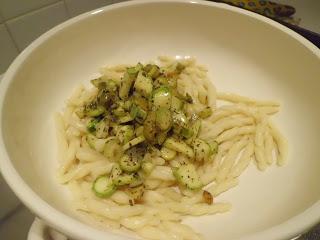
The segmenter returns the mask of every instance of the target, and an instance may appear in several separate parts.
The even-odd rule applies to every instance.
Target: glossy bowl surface
[[[320,50],[299,35],[271,20],[256,14],[222,4],[199,1],[176,1],[156,0],[154,1],[132,1],[106,7],[76,17],[56,27],[43,35],[22,52],[10,67],[1,83],[0,96],[1,121],[0,156],[1,170],[6,180],[17,195],[30,209],[54,228],[74,239],[82,240],[129,239],[127,235],[111,231],[102,231],[77,218],[70,208],[68,190],[56,182],[55,174],[58,164],[56,144],[53,121],[53,113],[62,109],[65,101],[77,85],[98,75],[99,67],[111,64],[130,63],[155,59],[158,55],[183,56],[193,56],[209,68],[209,76],[219,90],[237,93],[261,99],[275,99],[281,102],[282,108],[275,121],[289,141],[290,148],[288,165],[281,168],[275,166],[270,168],[264,173],[257,171],[253,165],[241,176],[239,186],[221,196],[218,200],[230,201],[233,205],[232,211],[222,215],[188,218],[184,221],[191,225],[208,239],[231,240],[278,240],[292,237],[316,223],[320,219],[319,157],[320,109],[318,105],[320,98]]]

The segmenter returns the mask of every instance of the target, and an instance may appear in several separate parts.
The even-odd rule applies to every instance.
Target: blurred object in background
[[[246,9],[260,14],[268,17],[273,18],[290,23],[290,24],[299,25],[299,24],[301,20],[302,19],[293,17],[296,11],[296,9],[292,6],[264,0],[223,0],[219,2],[222,2],[227,3],[232,5]]]
[[[272,19],[291,29],[301,35],[307,39],[319,48],[320,48],[320,34],[315,32],[309,30],[299,26],[301,19],[292,17],[296,11],[294,7],[287,5],[270,1],[262,0],[212,0],[215,2],[219,2],[238,7],[254,12]]]

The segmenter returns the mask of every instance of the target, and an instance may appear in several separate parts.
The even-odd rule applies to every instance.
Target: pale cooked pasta
[[[131,169],[132,165],[118,168],[118,159],[135,145],[139,146],[154,129],[145,132],[146,125],[120,125],[132,120],[132,102],[122,101],[121,108],[113,108],[119,118],[108,119],[108,124],[101,124],[97,105],[89,117],[83,115],[86,107],[102,94],[101,87],[87,88],[81,84],[68,99],[64,112],[55,114],[60,165],[58,173],[60,182],[68,185],[74,199],[74,208],[85,216],[99,222],[99,225],[115,228],[125,228],[146,239],[198,240],[203,237],[183,222],[184,217],[222,213],[231,210],[231,204],[217,201],[217,196],[239,184],[239,176],[254,160],[259,170],[264,170],[275,162],[281,167],[287,161],[288,143],[270,118],[280,110],[280,104],[274,101],[262,101],[235,94],[218,92],[208,78],[206,66],[197,65],[194,57],[180,60],[162,56],[157,63],[164,74],[163,76],[176,81],[172,91],[183,99],[182,109],[192,124],[179,130],[183,140],[168,139],[169,129],[165,134],[164,142],[149,145],[139,166],[142,172],[139,176],[127,172],[137,171]],[[125,74],[130,70],[136,70],[138,65],[134,68],[130,65],[112,66],[100,69],[101,77],[97,80],[105,84],[112,80],[115,88],[119,88],[119,95],[123,94]],[[110,186],[115,187],[110,194],[104,195],[97,190],[97,182],[102,175],[107,182],[111,179]],[[194,188],[191,182],[187,184],[181,169],[191,164],[192,168],[187,168],[188,178],[198,176],[201,184]],[[151,102],[146,104],[161,104],[160,108],[149,109],[148,116],[153,110],[158,114],[167,93],[155,99],[154,94]],[[139,70],[138,75],[143,71],[158,71],[157,66],[150,64]],[[137,176],[123,185],[118,179],[122,176],[128,177]],[[173,100],[170,99],[172,114],[180,114],[182,110],[173,109]],[[145,94],[148,86],[143,84],[140,94]],[[156,128],[166,127],[166,122],[162,120]],[[108,101],[108,95],[103,95],[103,101]],[[153,81],[160,81],[161,73]],[[141,105],[145,104],[145,99],[139,99]],[[136,94],[127,89],[126,94]],[[157,144],[166,146],[158,149]],[[127,131],[134,127],[134,132]],[[157,140],[161,139],[158,131]],[[128,110],[131,115],[125,115]],[[128,181],[124,177],[121,181]],[[113,130],[117,133],[110,134]],[[122,146],[117,143],[122,141]],[[199,152],[199,146],[203,147]],[[173,131],[178,130],[172,127]],[[148,76],[152,79],[153,75]]]

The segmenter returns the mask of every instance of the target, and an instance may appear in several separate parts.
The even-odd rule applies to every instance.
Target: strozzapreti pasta
[[[280,110],[279,103],[272,101],[261,101],[235,94],[217,92],[214,86],[208,78],[206,67],[197,64],[194,58],[178,60],[168,57],[160,57],[155,63],[106,67],[101,69],[101,77],[91,81],[94,86],[90,88],[79,86],[67,101],[64,111],[55,115],[60,160],[59,181],[68,186],[73,195],[75,210],[103,226],[115,229],[124,228],[146,239],[177,239],[186,240],[203,239],[195,229],[183,224],[183,217],[222,213],[231,210],[231,203],[219,202],[217,196],[238,185],[241,174],[254,161],[258,169],[263,171],[274,163],[280,166],[284,165],[287,159],[288,143],[270,118]]]

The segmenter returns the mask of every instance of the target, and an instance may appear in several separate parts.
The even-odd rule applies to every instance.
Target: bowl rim
[[[23,180],[14,167],[10,160],[3,138],[3,109],[7,91],[15,75],[32,52],[57,33],[69,27],[78,22],[91,17],[97,14],[101,14],[119,8],[123,8],[134,5],[140,5],[161,3],[197,4],[226,10],[250,17],[254,20],[261,21],[289,35],[305,47],[320,60],[320,50],[305,38],[288,28],[268,18],[258,14],[222,3],[213,2],[198,0],[134,0],[130,1],[114,4],[103,7],[87,12],[63,22],[42,35],[34,41],[24,50],[19,55],[13,62],[5,74],[1,82],[0,95],[0,136],[0,169],[4,178],[10,187],[22,202],[38,216],[55,229],[70,236],[75,239],[84,239],[88,240],[97,239],[104,239],[107,234],[115,240],[124,240],[129,238],[110,232],[104,232],[81,222],[63,213],[51,206],[33,191]],[[320,200],[319,200],[303,212],[278,225],[272,227],[263,231],[239,238],[233,240],[261,240],[272,239],[274,240],[287,239],[294,237],[310,228],[320,221]]]

